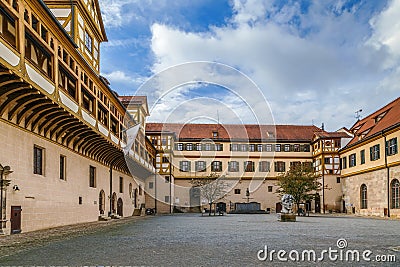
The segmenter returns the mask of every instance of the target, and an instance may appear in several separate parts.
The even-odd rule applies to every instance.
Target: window
[[[195,164],[195,170],[199,172],[205,172],[206,170],[206,162],[204,161],[196,161]]]
[[[263,150],[263,145],[262,144],[258,144],[257,146],[257,150],[258,152],[262,152]]]
[[[232,162],[228,162],[228,171],[231,172],[238,172],[239,170],[239,162],[237,161],[230,161]]]
[[[378,144],[376,145],[375,145],[371,147],[370,148],[370,160],[373,161],[378,160],[380,157],[380,145]]]
[[[92,53],[92,47],[93,39],[87,31],[85,31],[85,45],[89,52]]]
[[[243,152],[248,151],[248,145],[246,144],[241,144],[239,147],[240,151],[245,151]]]
[[[78,198],[78,201],[79,205],[82,205],[83,201],[83,199],[80,195]]]
[[[347,158],[345,157],[343,158],[341,158],[341,162],[342,164],[341,165],[342,169],[346,169],[347,167]]]
[[[360,164],[365,164],[365,150],[361,150],[360,153]]]
[[[215,144],[215,150],[218,151],[223,151],[223,144]]]
[[[254,152],[255,150],[255,145],[253,144],[249,144],[249,150],[250,152]]]
[[[274,163],[275,167],[274,165],[275,168],[275,172],[285,172],[285,162],[281,161],[278,161]]]
[[[89,186],[94,188],[95,186],[96,188],[96,168],[92,166],[90,166],[89,171]]]
[[[170,196],[165,196],[165,202],[168,203],[170,202]]]
[[[178,151],[183,151],[183,143],[177,143],[177,145],[176,146]]]
[[[367,209],[367,186],[364,184],[362,184],[360,190],[360,198],[361,204],[360,202],[361,209]]]
[[[154,182],[149,182],[149,189],[153,189],[154,187]]]
[[[76,80],[69,72],[65,70],[60,66],[59,69],[58,84],[59,88],[61,88],[65,91],[74,99],[78,98],[77,97],[77,93],[76,95],[77,89]]]
[[[356,154],[354,153],[355,154],[351,154],[349,157],[349,167],[353,167],[356,166]]]
[[[66,157],[62,155],[60,155],[60,174],[59,178],[62,180],[66,180]]]
[[[298,144],[294,144],[293,147],[293,151],[296,152],[300,152],[300,145]]]
[[[212,144],[211,143],[207,143],[205,144],[204,145],[204,150],[207,151],[212,151],[213,149],[212,148]]]
[[[166,137],[162,137],[161,142],[163,146],[166,146],[167,144],[167,138]]]
[[[289,152],[290,150],[290,145],[289,144],[285,144],[284,146],[284,150],[285,152]]]
[[[337,177],[337,183],[340,183],[341,181],[340,177]]]
[[[280,144],[276,144],[275,147],[275,151],[280,152],[281,150],[281,145]]]
[[[188,151],[192,151],[193,149],[193,144],[191,143],[187,143],[186,146],[186,150]]]
[[[302,162],[302,165],[303,169],[307,170],[311,170],[312,168],[312,162]]]
[[[211,171],[217,172],[221,172],[222,170],[222,162],[220,161],[213,161],[211,167]]]
[[[244,171],[247,172],[254,172],[255,169],[254,166],[255,165],[253,161],[245,161],[244,164]]]
[[[234,192],[236,194],[240,194],[241,193],[241,189],[235,189]]]
[[[268,161],[260,161],[259,164],[259,172],[269,172],[270,170],[270,162]]]
[[[299,168],[301,166],[301,162],[299,161],[294,161],[290,162],[290,168],[293,169]]]
[[[230,147],[230,151],[238,151],[238,144],[231,144]]]
[[[310,152],[310,145],[306,144],[307,145],[303,145],[303,151],[306,152]]]
[[[268,192],[272,192],[273,190],[273,186],[268,186]]]
[[[167,156],[163,156],[162,159],[162,163],[169,163],[169,160]]]
[[[82,107],[91,113],[95,112],[94,111],[94,97],[85,90],[83,88],[81,89],[82,93]]]
[[[202,144],[201,143],[197,143],[196,146],[196,151],[201,151],[202,149]]]
[[[267,152],[271,152],[272,150],[272,144],[267,144],[266,146],[266,150]]]
[[[108,126],[108,111],[103,106],[98,103],[98,119],[103,125]]]
[[[397,138],[393,138],[391,139],[387,141],[386,140],[386,145],[387,155],[389,156],[397,154],[398,150],[397,149]]]
[[[119,177],[119,193],[123,193],[123,177]]]
[[[191,165],[189,161],[180,161],[180,171],[183,172],[190,172],[191,169],[190,166]]]
[[[324,157],[324,163],[327,164],[331,164],[331,158],[330,157],[326,157],[325,159]]]
[[[142,195],[142,190],[143,192],[142,187],[140,184],[138,189],[139,195]]]
[[[212,134],[213,139],[214,138],[217,138],[218,136],[218,132],[216,131],[215,130]]]
[[[165,178],[164,182],[165,180],[165,183],[169,183],[170,181],[170,177],[168,176],[163,177]]]
[[[391,182],[391,208],[394,209],[399,209],[400,207],[400,185],[399,180],[395,179]]]
[[[15,19],[6,12],[5,13],[4,9],[0,8],[0,35],[10,44],[14,47],[16,47],[16,26]]]
[[[43,175],[44,159],[44,149],[36,146],[34,146],[34,170],[33,170],[35,175],[36,174]]]
[[[46,48],[45,48],[33,37],[30,34],[26,33],[25,44],[25,52],[26,58],[45,74],[50,78],[54,77],[53,76],[52,69],[52,58],[51,53],[48,52]]]

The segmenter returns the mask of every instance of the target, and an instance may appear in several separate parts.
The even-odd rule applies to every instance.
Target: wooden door
[[[117,204],[117,215],[122,216],[123,216],[123,202],[121,198],[119,198]]]
[[[282,209],[282,205],[279,201],[277,204],[276,202],[276,213],[280,213]]]
[[[22,212],[21,206],[11,206],[11,233],[13,234],[22,232],[21,231],[21,210]]]

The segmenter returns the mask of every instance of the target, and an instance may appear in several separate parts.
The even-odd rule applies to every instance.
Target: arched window
[[[400,184],[398,179],[394,179],[391,183],[391,200],[392,202],[391,207],[392,209],[396,209],[400,208]]]
[[[361,204],[360,202],[361,209],[367,209],[367,186],[364,184],[362,184],[360,190],[360,198]]]
[[[132,183],[130,183],[129,186],[129,195],[131,199],[132,197]]]

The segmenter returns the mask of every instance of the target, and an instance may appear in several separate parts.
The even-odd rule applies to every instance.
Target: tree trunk
[[[300,216],[300,206],[299,208],[300,204],[301,203],[296,203],[297,211],[298,216]]]
[[[213,203],[209,203],[209,216],[211,216],[212,204]]]

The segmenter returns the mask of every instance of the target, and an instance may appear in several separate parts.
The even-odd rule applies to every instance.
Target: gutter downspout
[[[384,138],[384,147],[385,163],[385,167],[387,171],[387,217],[390,217],[390,170],[387,163],[387,142],[385,134],[384,136],[384,131],[381,132],[383,133],[381,133]]]

